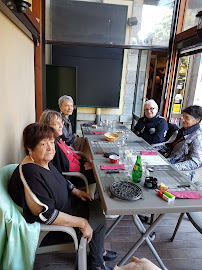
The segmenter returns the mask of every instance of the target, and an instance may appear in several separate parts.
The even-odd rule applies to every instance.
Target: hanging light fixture
[[[27,0],[16,0],[16,2],[15,0],[18,12],[22,13],[26,13],[26,11],[30,6],[31,8],[31,3],[30,5],[29,0],[25,1]]]
[[[199,11],[197,15],[195,16],[199,18],[198,21],[197,30],[196,31],[198,36],[201,37],[202,37],[202,11]]]

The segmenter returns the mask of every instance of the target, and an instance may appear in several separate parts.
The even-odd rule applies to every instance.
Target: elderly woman
[[[202,114],[202,107],[195,105],[192,106],[190,106],[183,110],[183,118],[182,116],[183,127],[178,132],[178,134],[174,142],[170,144],[168,144],[160,151],[164,156],[168,158],[168,160],[173,166],[182,171],[185,170],[192,170],[202,165],[202,131],[199,123],[201,122]],[[194,173],[187,175],[192,179]]]
[[[89,269],[93,270],[97,269],[101,269],[101,263],[104,263],[103,259],[105,228],[105,219],[102,208],[99,201],[92,201],[91,197],[86,193],[75,188],[73,184],[65,179],[54,166],[50,162],[53,158],[55,154],[55,143],[56,133],[54,129],[46,125],[34,123],[27,126],[24,130],[23,137],[26,156],[14,172],[9,182],[8,189],[11,196],[15,203],[23,208],[23,215],[27,222],[32,223],[36,221],[41,223],[75,227],[81,233],[83,237],[87,237],[90,249]],[[90,242],[92,238],[96,247],[96,251]],[[112,253],[104,251],[107,253],[106,257]],[[112,269],[108,265],[105,269]]]
[[[48,125],[55,129],[57,135],[56,144],[56,153],[52,161],[53,165],[62,173],[63,172],[80,172],[84,174],[87,178],[88,179],[88,183],[91,184],[96,182],[94,176],[92,168],[90,163],[86,162],[82,159],[70,149],[62,139],[62,134],[63,126],[62,117],[60,113],[56,111],[52,110],[45,110],[42,114],[40,118],[40,123]],[[71,180],[75,185],[76,187],[80,187],[84,185],[84,182],[79,178],[74,178]]]
[[[69,116],[72,115],[74,108],[74,102],[72,98],[72,97],[66,95],[62,96],[58,99],[58,104],[61,112],[63,123],[64,121],[62,139],[64,140],[67,145],[69,145],[73,146],[74,149],[77,150],[83,151],[85,140],[84,138],[80,137],[76,134],[73,134],[72,131],[72,127],[71,123],[69,119]]]
[[[156,102],[153,99],[147,100],[144,105],[144,110],[145,116],[139,119],[138,122],[134,128],[134,132],[137,136],[141,137],[150,144],[155,144],[160,143],[165,141],[165,137],[168,129],[168,126],[166,121],[163,117],[158,114],[158,106]]]

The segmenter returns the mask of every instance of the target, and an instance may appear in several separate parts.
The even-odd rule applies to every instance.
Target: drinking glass
[[[130,133],[127,131],[125,131],[125,143],[126,145],[129,138]]]
[[[112,132],[116,133],[116,120],[113,120],[112,123]]]
[[[144,161],[141,162],[142,166],[142,180],[144,181],[146,177],[147,177],[151,174],[149,174],[149,170],[147,169],[148,167],[148,163]]]
[[[127,155],[127,175],[131,177],[132,177],[133,163],[133,161],[131,153]]]
[[[125,164],[125,148],[123,144],[122,146],[122,142],[119,147],[119,164]]]
[[[125,138],[125,133],[124,130],[121,134],[121,143],[123,147],[125,144],[125,140],[126,136]]]
[[[108,130],[108,120],[106,118],[103,122],[103,129],[106,133]]]
[[[128,176],[131,176],[132,174],[132,168],[133,166],[131,157],[131,153],[129,149],[128,149],[124,146],[123,145],[121,154],[122,156],[122,160],[121,160],[122,162],[125,166],[126,171]]]
[[[108,121],[108,130],[109,132],[113,132],[113,125],[112,121]]]
[[[102,128],[103,126],[103,121],[100,121],[99,125],[98,126]]]

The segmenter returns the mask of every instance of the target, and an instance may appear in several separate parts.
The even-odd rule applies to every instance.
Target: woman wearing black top
[[[102,208],[99,201],[93,201],[90,195],[75,188],[72,183],[66,180],[50,162],[53,158],[55,153],[55,141],[56,135],[54,129],[46,125],[35,123],[26,127],[23,133],[24,144],[26,155],[24,159],[14,172],[9,183],[8,189],[12,198],[17,204],[23,208],[23,215],[28,223],[32,223],[36,221],[41,223],[58,225],[63,226],[68,226],[78,228],[84,238],[85,236],[90,246],[89,269],[101,269],[100,261],[97,256],[103,257],[105,229],[106,227]],[[96,252],[91,245],[91,239],[93,239],[96,246]],[[23,176],[26,181],[31,191],[26,187],[26,183],[22,183]],[[110,267],[105,265],[105,269],[113,269]],[[113,253],[107,252],[110,258]],[[34,200],[32,194],[36,196]],[[22,168],[22,174],[19,172]]]

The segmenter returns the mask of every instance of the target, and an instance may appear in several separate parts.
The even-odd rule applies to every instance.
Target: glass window
[[[188,56],[184,56],[179,59],[179,69],[177,82],[175,88],[175,93],[172,104],[173,104],[172,108],[171,117],[171,122],[182,126],[181,116],[182,114],[182,110],[189,106],[194,105],[200,105],[201,107],[202,101],[202,97],[201,93],[202,85],[202,53],[197,53],[199,54],[195,54]]]
[[[134,10],[136,10],[134,13],[141,14],[139,17],[137,26],[131,29],[131,37],[130,44],[146,46],[155,45],[164,46],[168,46],[168,41],[169,43],[171,25],[173,12],[174,1],[144,1],[144,3],[140,8],[139,6],[140,12],[137,11],[135,6],[138,1],[134,1]]]
[[[196,14],[200,11],[202,10],[202,1],[200,0],[187,0],[187,7],[185,15],[184,24],[184,26],[183,31],[184,31],[197,25],[198,23],[198,19],[196,18]]]
[[[201,52],[201,56],[199,68],[197,79],[196,88],[195,90],[194,101],[193,105],[201,105],[202,103],[202,97],[201,93],[202,87],[202,54]]]
[[[175,96],[174,101],[172,113],[175,114],[181,114],[181,113],[183,102],[184,93],[186,85],[187,74],[189,63],[189,57],[187,56],[185,56],[180,58],[180,63],[178,76],[176,88],[175,92]]]
[[[87,1],[48,0],[46,3],[46,39],[51,40],[69,42],[108,44],[150,46],[157,46],[168,47],[169,42],[172,18],[173,14],[174,0],[135,0],[131,1],[119,0],[98,0],[94,1],[86,0]]]

